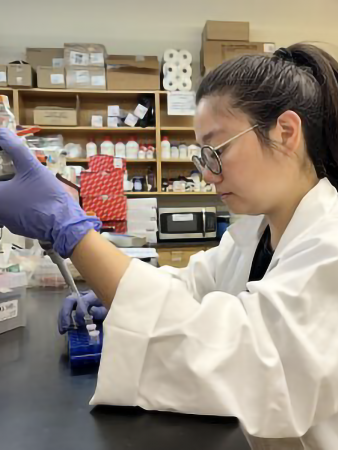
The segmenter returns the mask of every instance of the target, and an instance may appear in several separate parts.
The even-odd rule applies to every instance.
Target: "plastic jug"
[[[97,154],[97,146],[94,141],[93,138],[90,138],[90,141],[87,143],[86,148],[86,152],[87,158],[98,155]]]
[[[179,150],[177,146],[173,146],[172,148],[171,146],[171,158],[174,159],[179,159]]]
[[[136,159],[138,158],[139,146],[134,137],[131,137],[126,146],[126,159]]]
[[[188,147],[183,143],[179,145],[179,158],[182,159],[187,159],[188,157]]]
[[[115,156],[114,155],[114,145],[109,137],[105,137],[105,139],[101,144],[100,151],[101,155]]]
[[[167,137],[164,136],[162,139],[161,144],[161,153],[162,159],[170,159],[171,155],[171,145]]]
[[[126,156],[126,148],[125,144],[121,141],[118,141],[115,146],[115,155],[116,157],[125,158]]]

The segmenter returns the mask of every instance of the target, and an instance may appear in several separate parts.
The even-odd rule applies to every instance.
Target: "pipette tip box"
[[[100,331],[99,338],[96,343],[92,343],[90,337],[86,328],[82,328],[74,329],[68,331],[68,352],[69,360],[71,368],[81,368],[87,366],[94,366],[99,364],[101,356],[103,339],[103,332],[102,327],[103,326],[96,328]]]

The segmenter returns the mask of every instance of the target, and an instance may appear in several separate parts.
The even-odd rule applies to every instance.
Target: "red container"
[[[88,213],[94,213],[102,222],[119,220],[124,221],[126,220],[126,214],[127,204],[126,197],[119,195],[106,196],[104,195],[97,196],[86,196],[82,198],[82,208]]]
[[[124,195],[123,186],[123,170],[115,170],[112,172],[87,172],[85,171],[81,173],[81,197],[87,196],[108,195],[108,196],[115,195]]]
[[[126,160],[124,159],[106,155],[97,155],[89,158],[89,167],[90,171],[95,172],[100,172],[104,171],[109,172],[114,172],[115,170],[119,170],[126,171]]]

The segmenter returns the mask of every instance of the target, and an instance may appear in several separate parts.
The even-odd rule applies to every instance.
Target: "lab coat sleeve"
[[[132,262],[121,282],[104,326],[105,339],[96,392],[90,404],[136,405],[153,410],[169,410],[187,413],[238,417],[250,435],[269,438],[298,437],[304,435],[310,427],[338,412],[338,338],[337,334],[338,314],[338,248],[328,240],[324,243],[314,239],[305,245],[301,243],[285,254],[276,267],[261,281],[248,283],[248,292],[243,292],[237,297],[224,292],[210,291],[199,301],[187,282],[181,278],[136,260]]]

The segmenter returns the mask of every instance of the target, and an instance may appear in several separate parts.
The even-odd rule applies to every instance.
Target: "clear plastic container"
[[[27,278],[25,272],[21,272],[17,273],[8,273],[0,274],[0,334],[26,325],[26,310],[25,299],[27,282]]]
[[[41,259],[33,275],[32,280],[32,285],[45,288],[58,288],[67,287],[64,279],[56,264],[51,261],[48,256]]]

